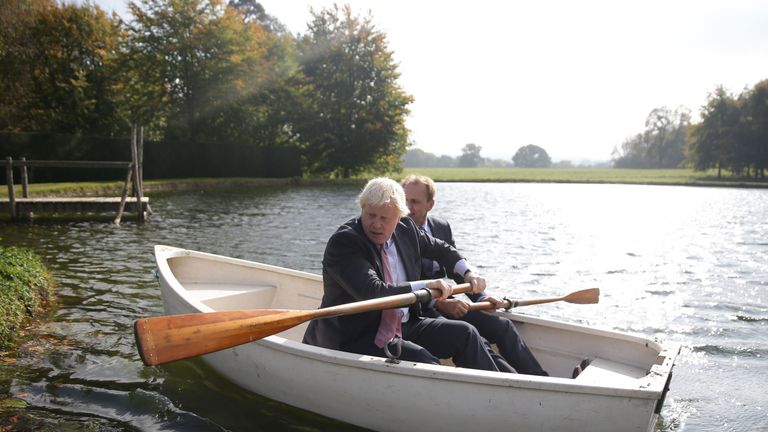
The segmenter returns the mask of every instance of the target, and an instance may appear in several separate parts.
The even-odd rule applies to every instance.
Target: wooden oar
[[[521,300],[517,300],[505,299],[503,308],[509,309],[521,306],[526,306],[554,302],[563,301],[576,304],[594,304],[599,302],[599,288],[590,288],[581,290],[559,297],[544,298]],[[484,302],[477,302],[469,304],[469,310],[490,310],[495,308],[491,302],[486,301]]]
[[[407,306],[419,302],[426,302],[439,295],[439,290],[432,289],[356,302],[312,310],[265,309],[185,314],[143,318],[136,321],[134,326],[136,343],[142,360],[146,365],[153,366],[221,350],[264,338],[276,334],[310,320]],[[465,283],[453,287],[453,293],[459,294],[471,291],[471,284]]]

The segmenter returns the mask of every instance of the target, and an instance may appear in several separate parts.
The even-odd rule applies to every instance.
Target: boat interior
[[[659,345],[637,338],[604,330],[599,330],[546,320],[526,315],[510,314],[522,336],[544,368],[554,377],[572,378],[576,366],[586,359],[590,362],[575,379],[579,382],[597,384],[608,381],[613,385],[625,384],[629,387],[636,387],[639,379],[647,376],[655,365],[661,365],[666,360]],[[246,261],[228,261],[188,255],[168,259],[168,263],[175,277],[187,289],[192,298],[212,310],[219,311],[249,309],[283,309],[306,310],[319,308],[322,292],[322,281],[320,276]],[[307,323],[303,323],[277,335],[298,342],[302,339]],[[453,364],[447,359],[446,365]]]

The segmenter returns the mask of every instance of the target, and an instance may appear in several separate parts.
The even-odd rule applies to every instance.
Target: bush
[[[53,280],[39,257],[30,250],[22,248],[0,246],[0,348],[4,348],[11,343],[16,332],[25,321],[40,315],[53,298]]]

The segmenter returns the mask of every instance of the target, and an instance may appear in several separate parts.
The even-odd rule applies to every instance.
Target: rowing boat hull
[[[543,377],[483,371],[447,366],[402,362],[393,365],[380,358],[330,350],[300,343],[306,324],[258,341],[203,356],[204,360],[229,380],[257,394],[352,424],[380,431],[399,431],[417,428],[423,431],[507,430],[612,431],[653,431],[670,379],[679,346],[663,346],[655,341],[636,336],[515,314],[509,314],[541,363],[553,376]],[[155,249],[165,313],[173,314],[243,309],[317,309],[322,293],[322,280],[316,275],[242,260],[158,245]],[[583,358],[594,360],[577,379],[570,379],[571,370]]]

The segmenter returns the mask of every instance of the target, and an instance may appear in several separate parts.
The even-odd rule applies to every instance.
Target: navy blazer
[[[455,248],[456,246],[452,234],[452,230],[450,225],[447,220],[427,215],[427,224],[431,232],[433,237],[442,240],[446,242]],[[422,278],[429,279],[448,277],[452,279],[458,284],[464,283],[463,275],[452,274],[446,271],[446,268],[441,266],[437,272],[434,268],[433,260],[426,258],[422,258]],[[470,299],[476,302],[485,297],[482,292],[477,294],[466,294]]]
[[[385,284],[380,257],[380,247],[372,243],[364,232],[359,218],[354,218],[345,223],[330,237],[325,250],[323,261],[323,274],[324,291],[321,308],[358,301],[412,292],[409,283]],[[393,237],[399,258],[403,265],[408,281],[421,280],[421,258],[426,257],[438,261],[447,268],[453,268],[462,257],[455,248],[445,242],[426,235],[410,218],[404,217],[397,224]],[[363,313],[315,320],[310,322],[304,337],[304,343],[345,351],[361,340],[369,340],[373,343],[381,317],[381,310]]]

